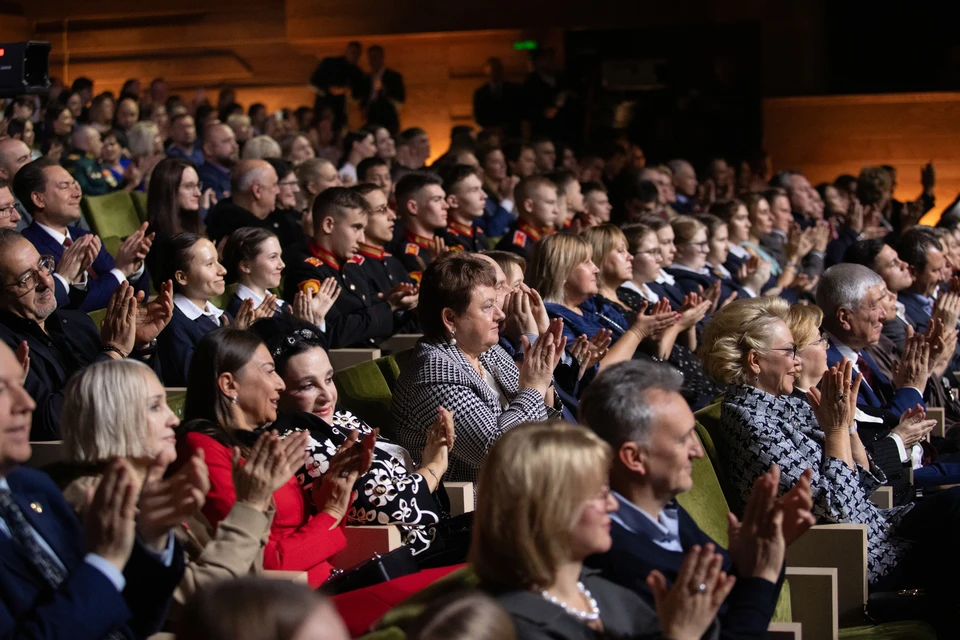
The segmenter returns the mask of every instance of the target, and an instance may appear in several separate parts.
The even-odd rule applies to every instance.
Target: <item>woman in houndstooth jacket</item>
[[[556,414],[551,379],[565,346],[561,323],[555,322],[531,347],[524,337],[526,355],[520,367],[499,345],[498,323],[505,317],[497,304],[496,275],[493,265],[476,256],[459,252],[448,254],[430,265],[424,273],[420,288],[419,311],[424,334],[397,382],[391,410],[398,442],[415,456],[424,449],[429,426],[435,421],[438,405],[454,413],[455,433],[460,440],[450,453],[450,463],[444,479],[451,481],[475,481],[481,464],[489,449],[504,432],[521,423],[543,421]]]

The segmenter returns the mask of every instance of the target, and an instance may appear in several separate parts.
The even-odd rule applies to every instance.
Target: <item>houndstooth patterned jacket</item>
[[[855,471],[837,459],[823,457],[824,435],[810,406],[801,399],[788,396],[774,396],[751,386],[739,385],[728,388],[722,404],[718,448],[720,459],[727,461],[725,470],[741,504],[731,506],[741,511],[748,498],[755,480],[775,462],[781,469],[779,493],[783,493],[795,484],[805,469],[812,468],[813,514],[823,523],[862,523],[868,526],[868,571],[870,583],[875,583],[896,567],[909,547],[909,542],[897,536],[895,529],[912,504],[884,510],[877,508],[868,498],[886,479],[879,469],[867,470],[858,465]]]
[[[437,417],[437,407],[442,406],[454,413],[456,443],[450,454],[450,462],[443,480],[459,482],[475,482],[481,465],[490,447],[509,429],[522,423],[544,421],[549,417],[543,396],[536,390],[518,388],[519,370],[513,359],[498,344],[480,356],[481,363],[496,380],[510,405],[503,411],[498,395],[476,371],[457,347],[444,342],[431,342],[421,338],[400,376],[394,391],[391,412],[398,443],[409,451],[417,465],[426,441],[426,432]]]

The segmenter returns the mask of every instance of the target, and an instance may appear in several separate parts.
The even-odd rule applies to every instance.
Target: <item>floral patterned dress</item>
[[[350,506],[346,517],[348,526],[399,525],[403,538],[403,544],[410,547],[415,555],[429,548],[436,534],[436,525],[440,520],[440,507],[432,494],[424,477],[412,471],[413,463],[405,449],[380,437],[377,442],[373,463],[369,471],[359,477],[355,486],[357,497]],[[307,447],[310,454],[304,466],[296,472],[296,478],[305,492],[310,493],[314,480],[328,471],[330,459],[354,429],[359,430],[361,439],[372,432],[372,428],[349,411],[339,410],[334,413],[330,424],[311,414],[305,413],[284,415],[267,428],[274,429],[283,437],[299,431],[308,431],[310,435]]]

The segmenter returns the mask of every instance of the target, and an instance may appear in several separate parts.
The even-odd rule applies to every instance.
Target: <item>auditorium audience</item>
[[[465,436],[451,454],[449,468],[444,478],[451,481],[475,481],[488,448],[507,431],[521,422],[545,420],[556,412],[550,387],[552,375],[566,346],[559,324],[555,323],[531,345],[529,338],[523,337],[524,359],[519,368],[499,344],[499,322],[505,316],[497,305],[496,272],[490,263],[462,252],[455,252],[442,257],[427,268],[421,281],[420,320],[424,336],[418,343],[396,383],[391,411],[398,443],[416,457],[426,444],[428,426],[433,420],[437,406],[442,406],[453,412],[457,435]]]
[[[279,144],[271,137],[266,135],[259,135],[251,139],[244,144],[241,156],[241,160],[264,160],[268,158],[282,158],[282,151]],[[272,119],[268,119],[267,122],[277,122]]]
[[[671,584],[676,582],[686,553],[696,546],[713,549],[723,557],[722,570],[738,578],[729,596],[718,612],[722,638],[765,636],[778,599],[786,547],[816,522],[811,510],[810,473],[805,473],[789,492],[778,500],[779,470],[774,467],[755,482],[743,523],[730,513],[731,548],[727,551],[703,532],[676,499],[693,488],[692,466],[705,454],[695,429],[695,417],[680,393],[683,377],[668,366],[646,362],[629,362],[612,367],[594,380],[580,405],[583,421],[614,451],[610,476],[610,490],[619,507],[611,516],[613,542],[610,551],[587,562],[608,579],[639,594],[652,607],[656,601],[646,582],[652,570],[661,572]]]
[[[204,161],[203,152],[197,145],[197,128],[193,117],[187,113],[181,113],[176,115],[171,115],[169,124],[171,143],[167,149],[167,155],[171,157],[183,157],[191,161],[198,166],[202,165]]]
[[[514,191],[521,178],[514,175],[508,175],[506,162],[503,152],[499,147],[493,145],[479,148],[477,156],[482,169],[484,188],[487,198],[485,205],[484,216],[478,222],[488,237],[498,238],[504,235],[509,225],[514,219]]]
[[[397,212],[401,222],[401,231],[395,234],[394,241],[390,244],[391,251],[404,265],[408,272],[416,279],[433,260],[442,255],[447,249],[443,233],[448,225],[448,211],[449,207],[440,177],[428,171],[414,171],[402,177],[396,184],[395,195]]]
[[[0,344],[0,379],[5,393],[0,408],[0,534],[4,541],[0,553],[4,566],[0,627],[5,635],[50,638],[100,639],[105,637],[138,638],[154,635],[163,626],[172,591],[183,573],[183,564],[176,554],[160,554],[146,547],[154,536],[144,529],[145,521],[157,522],[158,508],[137,497],[132,470],[122,459],[111,462],[104,470],[104,480],[92,495],[90,509],[95,515],[81,526],[51,479],[43,472],[24,467],[31,457],[28,431],[36,405],[29,390],[23,387],[23,367],[10,349]]]
[[[190,366],[183,426],[178,434],[178,451],[182,461],[201,451],[210,472],[210,487],[202,512],[214,527],[225,518],[236,502],[236,491],[232,475],[233,460],[249,457],[257,436],[254,431],[277,420],[278,396],[286,387],[276,372],[271,354],[255,334],[233,328],[209,332],[197,344],[197,356]],[[274,493],[276,511],[264,553],[264,569],[307,571],[309,584],[315,588],[328,577],[332,569],[328,559],[345,547],[346,540],[340,525],[352,501],[351,490],[359,475],[369,470],[375,436],[368,436],[359,444],[354,430],[330,461],[327,473],[315,480],[311,494],[314,514],[296,479],[292,477]],[[306,457],[307,435],[288,438],[287,445]]]
[[[132,192],[141,184],[143,177],[139,170],[123,152],[128,145],[124,132],[113,129],[104,133],[102,143],[100,155],[100,166],[104,176],[114,189],[121,188],[128,192]]]
[[[348,132],[342,143],[342,154],[338,163],[339,169],[339,176],[344,185],[350,186],[358,182],[357,167],[361,161],[376,155],[377,149],[375,142],[374,134],[366,130]]]
[[[495,249],[516,253],[528,261],[537,242],[542,238],[554,232],[554,227],[560,214],[558,206],[559,197],[556,185],[548,178],[541,176],[531,176],[520,180],[515,189],[517,219],[510,225]]]
[[[237,229],[245,227],[255,227],[267,229],[276,234],[284,247],[298,247],[302,238],[302,229],[300,217],[287,215],[278,207],[278,199],[281,191],[278,173],[267,160],[243,160],[232,170],[230,196],[216,203],[210,211],[206,219],[206,234],[217,244]]]
[[[203,163],[197,166],[198,177],[205,188],[213,189],[215,202],[231,195],[231,171],[236,167],[239,160],[239,146],[235,135],[231,127],[221,123],[206,126],[203,131],[202,140]]]
[[[485,211],[486,197],[478,169],[469,165],[458,164],[449,168],[443,175],[443,189],[446,195],[448,221],[446,230],[449,244],[453,246],[460,246],[463,250],[475,253],[485,252],[490,249],[490,242],[478,223]]]
[[[148,232],[146,223],[122,242],[116,252],[116,259],[102,245],[102,239],[75,225],[80,218],[80,200],[83,194],[77,181],[62,167],[47,159],[40,159],[21,167],[14,179],[12,190],[33,218],[33,222],[23,231],[23,236],[45,255],[51,256],[55,263],[59,263],[74,242],[83,241],[84,236],[93,236],[90,246],[95,258],[85,272],[85,281],[79,286],[85,289],[86,295],[80,305],[80,310],[89,311],[105,308],[111,295],[118,285],[129,281],[140,292],[146,293],[149,289],[149,277],[144,277],[145,267],[144,260],[151,248],[154,236]]]
[[[693,547],[670,589],[662,572],[654,570],[646,581],[656,600],[656,608],[631,591],[584,567],[584,561],[591,555],[608,551],[611,546],[611,515],[619,506],[609,487],[609,473],[612,456],[610,447],[587,429],[562,423],[543,424],[523,424],[505,435],[492,448],[481,470],[479,495],[470,560],[482,586],[511,615],[519,639],[550,638],[568,640],[604,637],[699,638],[710,630],[709,638],[717,634],[715,615],[737,580],[721,570],[722,555],[715,554],[713,545]]]

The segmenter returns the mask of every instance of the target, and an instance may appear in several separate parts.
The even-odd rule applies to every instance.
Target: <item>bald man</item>
[[[63,165],[80,185],[83,194],[93,196],[102,195],[115,191],[121,187],[109,173],[102,172],[99,163],[99,159],[102,148],[101,133],[90,125],[77,125],[71,134],[72,150],[63,162]]]
[[[269,163],[263,160],[244,160],[237,164],[231,175],[231,196],[220,201],[211,210],[206,220],[207,234],[216,243],[236,230],[245,227],[259,227],[271,231],[277,235],[284,250],[291,249],[298,250],[302,247],[303,233],[298,221],[294,221],[276,210],[276,204],[279,190],[277,173]]]

